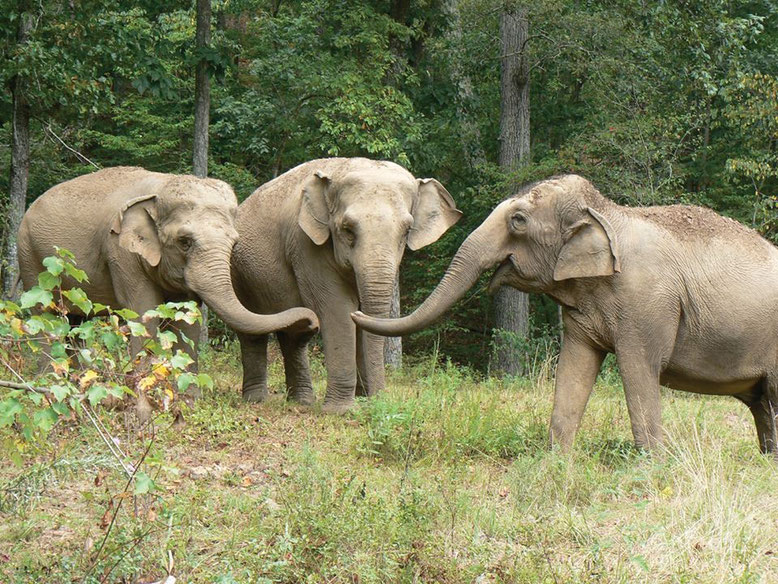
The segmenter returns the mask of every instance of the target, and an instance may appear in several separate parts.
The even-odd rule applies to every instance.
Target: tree
[[[196,66],[195,93],[194,133],[193,148],[193,172],[195,176],[204,177],[208,176],[208,156],[210,97],[210,78],[208,69],[209,65],[208,60],[202,52],[206,51],[210,43],[211,0],[197,0],[196,31],[196,49],[199,59]],[[203,325],[200,329],[200,346],[207,346],[209,334],[208,327],[208,306],[202,302]]]
[[[4,252],[3,293],[6,298],[11,298],[19,272],[17,253],[17,234],[25,211],[30,158],[30,107],[27,100],[26,89],[27,80],[23,72],[17,72],[11,79],[10,83],[12,96],[12,138],[9,195],[9,206],[7,218]],[[33,24],[33,18],[27,0],[18,0],[18,24],[16,39],[17,47],[27,44]]]
[[[194,135],[193,148],[193,172],[195,176],[204,177],[208,175],[209,116],[210,108],[210,78],[208,69],[209,63],[204,53],[210,45],[211,5],[211,0],[197,0],[196,33],[196,49],[199,59],[196,66],[195,93]]]
[[[528,17],[525,7],[507,6],[502,13],[500,23],[501,55],[501,95],[499,164],[508,174],[530,162],[530,95],[528,47]],[[521,360],[515,354],[518,339],[525,339],[528,333],[529,310],[528,295],[509,287],[502,287],[495,296],[494,304],[496,337],[496,350],[494,368],[499,372],[519,376],[522,372]]]

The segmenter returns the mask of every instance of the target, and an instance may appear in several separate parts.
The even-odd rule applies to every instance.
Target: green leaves
[[[143,495],[152,492],[157,488],[153,480],[143,471],[139,470],[135,475],[133,494],[136,495]]]
[[[44,308],[52,304],[53,296],[51,292],[40,287],[33,287],[33,288],[23,293],[20,298],[20,309],[26,309],[31,308],[39,305]]]
[[[71,253],[58,248],[57,255],[44,260],[45,271],[39,275],[37,286],[24,293],[19,304],[0,301],[0,355],[3,363],[20,363],[19,371],[11,370],[17,376],[35,369],[38,359],[46,359],[47,370],[30,381],[40,391],[0,389],[0,427],[16,423],[27,441],[44,437],[59,420],[80,409],[84,401],[95,409],[109,396],[119,399],[142,392],[153,402],[170,408],[179,394],[191,386],[212,387],[211,377],[189,371],[194,362],[191,356],[178,348],[180,343],[192,344],[183,334],[180,339],[174,331],[156,327],[149,332],[144,324],[153,321],[192,324],[202,319],[195,302],[183,302],[161,305],[141,316],[129,309],[114,310],[106,306],[93,304],[81,288],[65,286],[63,278],[85,281],[85,274],[76,267]],[[77,326],[70,326],[67,314],[75,308],[87,318]],[[130,355],[130,341],[134,337],[144,342],[139,355]],[[142,489],[151,489],[154,483],[141,479]]]

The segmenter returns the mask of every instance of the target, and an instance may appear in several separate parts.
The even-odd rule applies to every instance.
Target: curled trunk
[[[242,305],[236,295],[232,284],[230,270],[230,250],[212,250],[207,252],[187,269],[186,276],[187,285],[230,327],[240,333],[255,335],[263,335],[277,330],[314,331],[319,327],[316,315],[308,309],[302,307],[289,309],[276,314],[262,315],[251,312]]]
[[[379,319],[359,312],[352,314],[353,320],[361,327],[368,331],[386,336],[396,336],[414,332],[427,326],[439,317],[461,298],[475,283],[483,271],[493,266],[500,258],[493,257],[482,229],[479,228],[468,237],[458,250],[440,283],[425,301],[410,315],[397,319]]]

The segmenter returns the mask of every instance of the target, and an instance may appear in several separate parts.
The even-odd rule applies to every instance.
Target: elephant
[[[489,290],[505,285],[524,291],[545,293],[561,306],[564,330],[557,369],[550,427],[550,442],[569,452],[605,354],[614,353],[620,371],[635,445],[648,450],[661,443],[660,385],[691,392],[733,396],[748,406],[754,418],[761,452],[778,454],[774,415],[778,408],[778,249],[752,229],[703,207],[678,205],[635,208],[620,206],[601,195],[589,181],[579,175],[565,175],[529,185],[498,205],[461,245],[437,287],[413,313],[400,319],[376,319],[357,312],[351,316],[362,329],[384,335],[406,334],[424,327],[458,301],[483,272],[497,265]]]
[[[371,395],[385,387],[383,337],[359,334],[349,315],[360,307],[378,314],[389,314],[395,280],[405,247],[415,251],[435,241],[462,216],[449,192],[435,179],[418,179],[396,163],[358,158],[329,158],[307,161],[261,186],[239,206],[236,222],[239,238],[232,257],[233,283],[242,302],[253,311],[276,311],[298,306],[308,307],[319,316],[328,385],[322,408],[327,413],[341,413],[353,406],[356,393]],[[287,397],[308,406],[314,401],[307,350],[310,334],[284,332],[277,335],[285,364]],[[242,398],[258,403],[267,397],[267,335],[239,332],[243,369]]]
[[[136,167],[112,167],[75,178],[52,187],[31,204],[24,216],[19,229],[18,252],[21,279],[25,290],[35,285],[45,257],[53,254],[56,246],[73,252],[79,268],[86,272],[89,281],[79,284],[68,278],[62,283],[67,288],[79,285],[93,301],[115,308],[129,308],[140,315],[166,301],[202,300],[231,327],[243,333],[262,334],[281,329],[305,332],[315,331],[319,323],[314,313],[304,308],[296,308],[274,315],[252,314],[238,301],[231,283],[230,256],[238,235],[234,225],[238,201],[230,186],[219,180],[152,172]],[[196,343],[200,326],[176,322],[175,327]],[[179,341],[178,347],[188,352],[197,363],[197,349]],[[134,338],[130,350],[136,355],[141,349],[139,339]],[[153,330],[160,323],[152,321],[146,327]]]

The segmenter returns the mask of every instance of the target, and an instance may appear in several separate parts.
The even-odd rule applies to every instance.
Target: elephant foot
[[[250,403],[260,403],[266,400],[268,396],[268,391],[266,386],[244,386],[242,394],[243,400]]]
[[[355,404],[355,400],[352,398],[345,400],[329,400],[325,397],[322,407],[322,413],[341,415],[346,413],[353,408]]]
[[[307,388],[289,389],[287,396],[287,400],[305,406],[312,406],[315,402],[315,395],[312,388]]]

